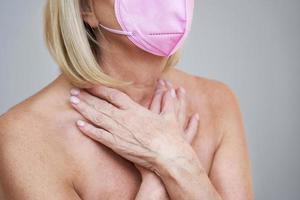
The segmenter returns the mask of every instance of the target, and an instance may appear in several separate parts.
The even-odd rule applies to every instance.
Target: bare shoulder
[[[216,80],[194,75],[185,72],[177,69],[173,69],[166,77],[174,81],[176,85],[185,87],[187,91],[187,100],[191,106],[190,108],[190,112],[195,111],[199,112],[200,116],[202,119],[202,125],[205,124],[205,128],[211,127],[215,130],[212,131],[214,134],[209,135],[214,137],[215,141],[215,147],[219,146],[224,133],[228,131],[234,124],[242,127],[242,117],[239,104],[237,95],[235,93],[226,83]]]
[[[224,120],[228,118],[233,112],[239,112],[239,105],[238,98],[234,91],[232,90],[230,86],[225,83],[218,80],[209,79],[204,77],[196,76],[195,86],[194,90],[197,95],[197,98],[201,98],[205,97],[207,99],[207,103],[211,106],[212,110],[219,118],[219,119]]]
[[[253,190],[252,179],[251,164],[243,118],[239,103],[238,97],[228,85],[220,81],[208,79],[207,78],[191,75],[181,72],[177,72],[184,81],[183,84],[189,82],[187,85],[192,96],[195,109],[200,113],[200,126],[199,135],[204,136],[200,139],[196,140],[196,151],[202,163],[206,169],[212,183],[221,195],[227,199],[253,199]],[[204,155],[209,151],[208,156]],[[205,125],[203,127],[203,121]],[[208,140],[205,138],[211,138]]]
[[[7,147],[17,143],[18,142],[22,142],[24,143],[30,141],[28,140],[36,139],[36,137],[31,137],[34,135],[39,136],[34,133],[38,126],[42,120],[41,119],[37,120],[38,116],[29,108],[31,107],[26,106],[26,101],[24,101],[17,105],[16,105],[8,110],[7,112],[0,116],[0,144],[2,152]]]
[[[55,199],[61,199],[63,195],[67,199],[68,193],[72,193],[71,177],[69,174],[70,169],[67,168],[69,160],[65,154],[66,150],[62,144],[60,139],[50,130],[47,117],[37,110],[34,102],[29,99],[15,106],[0,117],[0,189],[6,195],[4,199],[47,199],[47,192],[55,192],[60,195]]]
[[[220,117],[224,117],[224,115],[230,115],[234,109],[234,111],[239,111],[239,105],[238,98],[234,91],[225,83],[218,80],[211,79],[203,77],[190,74],[185,72],[178,69],[173,69],[171,73],[167,75],[167,78],[171,78],[178,86],[184,86],[194,100],[195,106],[199,106],[201,109],[204,106],[209,107],[211,112],[213,112]]]

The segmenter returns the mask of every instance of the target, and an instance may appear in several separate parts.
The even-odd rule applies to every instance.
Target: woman
[[[193,5],[193,0],[149,0],[145,1],[105,0],[48,0],[45,9],[45,33],[48,47],[63,72],[58,78],[38,93],[12,108],[0,118],[1,146],[0,180],[3,199],[63,199],[189,199],[253,199],[250,164],[242,119],[237,99],[231,90],[223,83],[191,75],[178,70],[174,66],[178,57],[178,50],[186,37],[191,24]]]

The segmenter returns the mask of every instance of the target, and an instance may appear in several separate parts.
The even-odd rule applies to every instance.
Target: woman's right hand
[[[135,199],[169,199],[167,192],[163,184],[158,175],[151,171],[136,164],[135,166],[139,171],[141,175],[142,179],[142,183],[139,191]],[[176,92],[176,101],[174,105],[176,107],[177,115],[177,120],[181,127],[185,127],[183,136],[188,143],[191,144],[194,138],[197,133],[199,121],[199,117],[196,115],[191,116],[187,121],[186,111],[187,101],[186,103],[185,91],[183,87],[180,87],[175,90]],[[155,93],[149,108],[151,111],[159,114],[162,110],[161,105],[166,93],[174,86],[168,81],[163,80],[159,80],[156,89]],[[153,195],[150,198],[149,194]]]

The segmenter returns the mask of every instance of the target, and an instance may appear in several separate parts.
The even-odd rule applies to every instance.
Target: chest
[[[122,199],[126,200],[133,199],[138,191],[141,183],[141,178],[139,172],[132,163],[124,159],[106,147],[93,141],[85,136],[81,135],[77,140],[72,140],[79,143],[73,145],[73,152],[76,156],[76,164],[75,184],[78,192],[83,199],[91,200],[108,199]],[[214,151],[214,144],[213,139],[206,134],[199,134],[192,144],[202,164],[208,173],[211,165]],[[207,128],[204,130],[208,133],[213,130]],[[201,132],[203,128],[199,128],[199,133]]]
[[[77,133],[70,136],[72,137],[70,147],[72,145],[71,154],[73,154],[76,161],[77,170],[75,177],[74,183],[82,199],[92,200],[107,199],[122,199],[127,200],[134,199],[137,192],[138,192],[141,182],[141,178],[139,172],[132,163],[124,159],[103,145],[95,142],[78,131]],[[198,133],[192,144],[193,147],[207,173],[209,173],[213,160],[213,156],[218,145],[219,138],[218,127],[213,113],[204,106],[201,108],[194,106],[200,102],[194,102],[190,100],[188,105],[187,116],[191,116],[196,111],[200,113],[200,124],[198,128]]]

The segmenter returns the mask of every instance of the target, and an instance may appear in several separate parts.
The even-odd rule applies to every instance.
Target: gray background
[[[300,199],[300,169],[299,152],[300,124],[299,120],[300,114],[299,104],[300,90],[300,80],[299,76],[300,68],[300,0],[295,0],[196,0],[195,18],[193,24],[193,29],[187,42],[180,68],[193,74],[223,81],[235,91],[239,99],[245,122],[252,163],[255,197],[262,200]],[[0,92],[0,114],[45,86],[56,77],[58,70],[55,64],[50,57],[43,43],[42,34],[42,8],[44,1],[33,0],[21,1],[14,0],[6,1],[1,0],[0,7]]]

